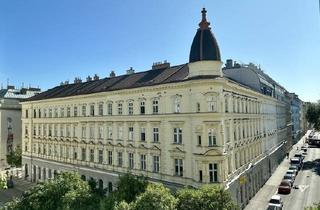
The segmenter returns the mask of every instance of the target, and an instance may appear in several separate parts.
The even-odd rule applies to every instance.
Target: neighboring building
[[[290,93],[291,111],[292,130],[292,135],[293,143],[295,143],[300,140],[302,134],[303,134],[301,129],[302,125],[301,117],[302,107],[302,102],[295,93]]]
[[[5,89],[1,88],[0,91],[0,169],[7,166],[6,155],[20,146],[21,148],[21,105],[18,103],[22,100],[35,95],[35,94],[40,92],[40,89],[34,88],[27,88],[17,89],[13,86],[9,86]]]
[[[74,84],[62,84],[38,95],[22,103],[23,157],[24,173],[26,178],[33,181],[41,181],[52,177],[60,171],[78,171],[84,179],[97,179],[100,187],[107,187],[111,191],[119,175],[128,172],[149,177],[153,181],[162,182],[172,188],[187,186],[198,187],[206,183],[214,183],[226,186],[238,204],[244,206],[266,181],[285,155],[287,147],[291,142],[291,127],[287,124],[290,119],[290,111],[285,91],[278,99],[224,75],[219,48],[206,19],[206,11],[203,9],[201,21],[190,50],[189,63],[173,66],[168,63],[154,63],[151,70],[135,73],[132,68],[128,70],[126,75],[116,76],[113,72],[109,78],[88,77],[86,83],[77,78]]]

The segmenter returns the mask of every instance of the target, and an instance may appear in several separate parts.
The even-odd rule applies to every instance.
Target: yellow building
[[[77,171],[86,179],[92,178],[98,181],[99,187],[107,187],[111,190],[120,174],[128,172],[149,177],[150,181],[160,181],[173,188],[187,185],[197,187],[205,183],[216,183],[226,186],[240,205],[244,205],[268,178],[280,160],[285,154],[288,128],[285,116],[288,114],[287,103],[262,93],[224,76],[219,48],[206,19],[206,11],[203,10],[200,24],[191,47],[189,63],[173,66],[168,63],[155,63],[151,70],[134,73],[133,69],[128,70],[126,75],[116,76],[112,73],[109,78],[99,79],[96,75],[93,79],[88,78],[86,82],[76,79],[74,84],[63,84],[33,97],[22,104],[23,159],[24,173],[26,178],[32,181],[40,181],[53,177],[55,173],[62,171]]]

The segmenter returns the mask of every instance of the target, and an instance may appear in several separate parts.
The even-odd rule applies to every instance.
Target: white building
[[[205,183],[214,183],[224,185],[229,189],[237,203],[244,206],[268,178],[285,154],[291,138],[287,135],[292,129],[288,127],[286,119],[291,120],[287,102],[259,92],[246,85],[224,76],[219,48],[206,19],[206,11],[203,9],[201,21],[190,50],[189,63],[175,66],[166,63],[155,63],[151,70],[135,73],[133,69],[128,70],[126,75],[116,76],[112,73],[109,78],[100,79],[96,77],[83,82],[77,78],[74,84],[62,84],[38,95],[22,103],[23,157],[23,161],[26,178],[33,181],[45,180],[54,176],[55,172],[66,171],[78,171],[84,179],[97,179],[100,187],[107,187],[111,190],[119,175],[128,172],[138,175],[142,174],[154,181],[162,182],[173,188],[187,185],[197,187]]]

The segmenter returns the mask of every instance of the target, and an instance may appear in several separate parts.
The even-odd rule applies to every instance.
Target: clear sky
[[[190,47],[201,17],[201,9],[205,6],[208,12],[207,16],[219,45],[223,61],[231,58],[243,63],[253,62],[261,65],[262,69],[289,91],[297,93],[303,101],[315,101],[320,99],[320,23],[319,0],[266,0],[262,1],[250,0],[203,1],[173,0],[122,0],[116,1],[94,0],[0,0],[0,82],[6,85],[8,78],[10,83],[20,87],[23,82],[25,86],[38,86],[44,90],[51,88],[66,80],[72,81],[76,77],[84,78],[96,73],[101,77],[107,77],[112,69],[118,74],[124,74],[126,70],[132,67],[137,71],[149,70],[153,62],[167,60],[173,65],[182,64],[188,62]]]

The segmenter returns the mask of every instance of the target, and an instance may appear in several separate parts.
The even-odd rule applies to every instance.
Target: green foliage
[[[117,210],[131,210],[131,209],[130,205],[126,202],[124,201],[119,202],[121,203],[116,204],[116,205],[114,209]]]
[[[230,195],[223,187],[216,185],[205,185],[199,189],[182,189],[177,192],[178,203],[177,208],[179,210],[196,210],[194,209],[201,210],[233,210],[238,208],[233,202]]]
[[[308,106],[307,112],[306,115],[307,121],[313,125],[316,130],[320,130],[320,104],[318,103],[314,104],[312,104]]]
[[[138,196],[135,202],[131,204],[131,210],[176,210],[177,200],[170,192],[170,190],[162,185],[163,184],[149,184],[147,187],[145,192]]]
[[[121,203],[119,202],[124,201],[128,203],[132,202],[137,196],[144,192],[146,188],[148,183],[145,177],[141,176],[135,176],[131,174],[128,173],[119,177],[119,181],[117,183],[117,189],[108,195],[108,196],[104,201],[104,207],[105,209],[109,209],[111,210],[115,208],[116,203]]]
[[[74,173],[61,173],[57,178],[38,184],[30,190],[25,192],[20,200],[12,202],[8,204],[8,209],[23,210],[36,210],[45,209],[49,210],[76,209],[96,209],[100,203],[96,204],[95,200],[90,192],[90,189],[88,183],[80,179],[80,176]]]
[[[320,210],[320,203],[316,204],[312,205],[314,206],[306,207],[305,210]]]
[[[5,175],[4,174],[0,174],[0,189],[7,189],[7,180]]]
[[[21,166],[22,156],[22,152],[20,147],[18,147],[20,146],[16,147],[16,149],[9,154],[7,154],[7,162],[9,165],[13,165],[19,167]]]

